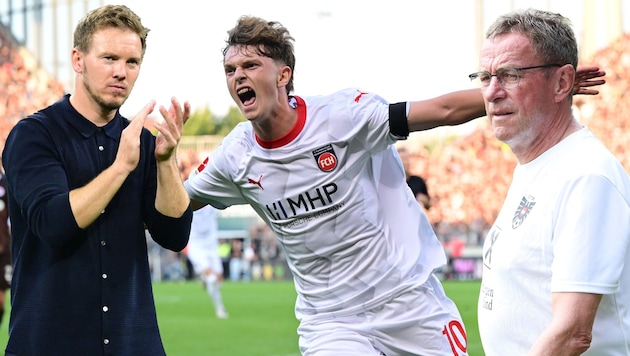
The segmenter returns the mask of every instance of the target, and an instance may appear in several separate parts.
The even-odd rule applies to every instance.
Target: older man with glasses
[[[479,58],[482,71],[470,75],[471,79],[479,82],[490,122],[496,137],[510,146],[518,161],[503,208],[485,240],[483,251],[483,278],[478,307],[480,332],[486,355],[630,355],[630,179],[621,164],[590,131],[572,116],[572,95],[578,58],[577,44],[568,19],[558,14],[530,9],[501,16],[489,29]]]

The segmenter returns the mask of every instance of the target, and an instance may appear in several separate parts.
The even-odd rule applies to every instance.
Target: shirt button
[[[102,209],[101,214],[104,214],[105,212],[105,210],[103,210]]]
[[[105,279],[107,279],[108,275],[107,277],[107,274],[102,274],[102,278]]]
[[[106,244],[106,242],[104,241],[99,242],[101,243],[101,246],[105,246]]]
[[[109,344],[109,339],[104,339],[103,342],[105,345]]]
[[[103,306],[102,310],[103,308],[103,312],[107,312],[108,311],[108,307],[107,306]]]
[[[98,147],[99,151],[103,151],[104,149],[104,147],[102,146],[100,146]]]

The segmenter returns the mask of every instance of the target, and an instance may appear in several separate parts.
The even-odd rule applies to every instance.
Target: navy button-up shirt
[[[122,130],[130,123],[119,114],[107,125],[99,128],[83,117],[72,107],[67,94],[61,101],[18,122],[9,135],[2,156],[8,182],[9,208],[12,232],[12,247],[14,271],[11,289],[11,309],[7,355],[161,355],[165,354],[159,333],[152,291],[145,233],[145,224],[154,240],[166,249],[181,251],[187,245],[192,217],[190,206],[182,218],[170,218],[156,211],[157,168],[154,156],[155,138],[146,128],[142,131],[140,161],[99,218],[84,230],[78,227],[69,204],[69,192],[88,183],[114,162]]]

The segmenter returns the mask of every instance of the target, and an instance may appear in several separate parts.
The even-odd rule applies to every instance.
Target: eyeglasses
[[[469,78],[473,81],[478,82],[482,88],[489,87],[492,77],[497,77],[497,79],[502,88],[507,89],[512,89],[518,86],[520,79],[520,71],[541,68],[560,67],[563,65],[557,64],[548,64],[544,65],[516,68],[501,68],[497,70],[495,74],[485,71],[476,72],[469,75]]]

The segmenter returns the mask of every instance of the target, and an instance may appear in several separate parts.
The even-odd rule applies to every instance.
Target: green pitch
[[[199,282],[167,282],[153,284],[160,328],[167,355],[176,356],[299,356],[296,331],[297,325],[293,312],[295,292],[291,281],[279,281],[278,282],[224,283],[222,290],[224,301],[230,317],[226,320],[217,319],[210,300]],[[477,328],[476,305],[480,285],[478,281],[448,281],[444,283],[447,294],[457,303],[467,328],[469,348],[469,356],[483,356]],[[0,351],[3,352],[7,341],[8,313],[6,313],[0,329]]]

